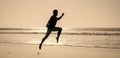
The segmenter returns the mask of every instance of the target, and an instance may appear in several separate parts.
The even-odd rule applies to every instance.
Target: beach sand
[[[116,49],[100,48],[88,48],[78,47],[62,46],[43,46],[41,50],[38,49],[38,45],[34,45],[20,44],[12,44],[4,43],[0,43],[0,58],[120,58],[120,49]]]

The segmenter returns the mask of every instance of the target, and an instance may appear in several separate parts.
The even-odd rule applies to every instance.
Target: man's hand
[[[64,14],[65,13],[62,13],[62,17]]]
[[[48,27],[48,24],[45,26]]]
[[[63,17],[64,13],[62,13],[62,15],[57,19],[59,20]]]

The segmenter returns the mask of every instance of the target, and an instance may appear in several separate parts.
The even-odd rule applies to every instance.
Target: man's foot
[[[57,37],[56,39],[58,44],[59,38]]]
[[[39,48],[41,50],[42,43],[41,45],[40,43]]]

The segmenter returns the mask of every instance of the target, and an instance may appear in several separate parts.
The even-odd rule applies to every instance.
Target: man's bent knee
[[[59,28],[60,31],[62,31],[62,28]]]
[[[58,31],[61,32],[62,30],[62,28],[59,28]]]

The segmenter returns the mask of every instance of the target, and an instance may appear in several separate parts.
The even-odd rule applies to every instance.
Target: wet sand
[[[4,43],[0,43],[0,58],[120,58],[120,49],[115,49],[99,48],[88,48],[78,47],[62,46],[43,46],[41,50],[38,49],[38,45],[29,45],[25,44],[27,45],[23,44],[12,44]]]

